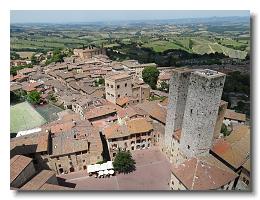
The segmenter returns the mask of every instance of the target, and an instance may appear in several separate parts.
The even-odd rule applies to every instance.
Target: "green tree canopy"
[[[162,91],[167,92],[168,94],[169,90],[169,84],[168,84],[164,81],[162,81],[160,85],[160,86],[159,90]]]
[[[135,166],[136,162],[134,161],[130,152],[131,151],[119,151],[116,155],[115,159],[113,163],[113,164],[115,171],[119,172],[120,173],[128,173],[135,170]]]
[[[37,91],[33,91],[29,93],[28,92],[27,99],[28,101],[33,104],[39,104],[40,102],[40,93]]]
[[[156,89],[156,86],[159,75],[159,70],[154,66],[147,66],[149,67],[145,67],[142,73],[142,77],[145,83],[147,83],[152,89]]]

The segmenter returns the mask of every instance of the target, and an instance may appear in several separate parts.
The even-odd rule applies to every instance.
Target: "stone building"
[[[107,141],[110,154],[110,157],[113,159],[118,151],[119,149],[124,150],[129,150],[131,151],[143,149],[151,147],[154,143],[153,135],[152,130],[153,132],[153,127],[151,123],[144,118],[136,118],[129,120],[122,123],[121,124],[117,123],[110,125],[103,130],[103,133]]]
[[[110,76],[107,76],[105,79],[105,86],[106,98],[109,102],[116,103],[117,98],[123,97],[127,97],[132,96],[132,76],[126,73],[117,73]]]
[[[181,151],[185,153],[189,157],[196,156],[204,153],[208,153],[212,146],[213,140],[213,136],[215,124],[217,120],[218,111],[220,103],[225,80],[225,74],[210,70],[197,70],[191,74],[189,87],[187,95],[187,99],[185,109],[183,121],[182,132],[182,136],[180,144]]]
[[[172,134],[176,131],[181,129],[182,127],[183,119],[188,91],[190,77],[192,70],[185,68],[179,68],[174,70],[173,71],[172,78],[170,79],[169,94],[167,113],[166,121],[165,134],[165,149],[164,147],[165,153],[169,155],[171,151],[172,141]]]
[[[105,56],[106,52],[105,49],[101,48],[91,47],[89,47],[85,49],[74,49],[73,54],[74,52],[74,55],[78,56],[82,59],[92,58],[93,56],[98,55],[104,54]]]
[[[179,146],[180,154],[185,158],[192,157],[209,153],[210,148],[212,147],[214,130],[217,119],[220,102],[225,79],[225,75],[216,71],[208,70],[196,70],[192,71],[185,69],[181,69],[173,74],[171,81],[169,100],[165,136],[165,145],[168,156],[172,147],[172,141],[173,133],[178,130],[181,130],[181,136]]]

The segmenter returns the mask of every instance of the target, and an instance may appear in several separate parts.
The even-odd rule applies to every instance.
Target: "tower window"
[[[192,114],[193,110],[192,108],[190,111],[190,114]]]
[[[187,149],[190,149],[190,145],[186,146],[189,148]]]

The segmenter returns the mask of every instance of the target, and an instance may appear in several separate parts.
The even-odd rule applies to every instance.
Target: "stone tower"
[[[173,70],[173,74],[171,79],[170,80],[169,97],[167,111],[166,124],[165,131],[164,146],[164,150],[168,155],[171,149],[172,137],[174,131],[178,130],[182,128],[183,117],[186,103],[188,89],[190,76],[193,70],[185,68],[180,68]]]
[[[189,83],[187,95],[186,100],[186,104],[183,119],[182,126],[182,130],[180,142],[180,151],[187,157],[195,157],[209,152],[209,150],[212,146],[214,130],[218,115],[218,112],[225,80],[225,74],[214,71],[212,70],[205,69],[201,70],[197,70],[191,73]]]

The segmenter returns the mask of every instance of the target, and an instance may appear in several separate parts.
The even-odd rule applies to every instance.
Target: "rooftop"
[[[32,159],[24,156],[22,155],[17,155],[13,157],[12,157],[10,161],[10,182],[12,183],[22,172],[32,161]]]
[[[152,124],[149,122],[144,118],[137,118],[133,119],[125,122],[127,123],[122,125],[116,123],[108,126],[105,129],[104,127],[104,131],[103,131],[107,139],[124,137],[132,134],[143,133],[151,131],[153,128]]]
[[[187,160],[181,164],[174,166],[173,165],[171,170],[176,177],[182,182],[187,189],[192,190],[208,190],[217,189],[235,179],[238,175],[219,161],[211,155],[197,158],[192,158]]]
[[[237,125],[239,126],[235,126],[233,130],[229,136],[216,140],[211,150],[213,152],[228,163],[234,168],[236,169],[243,165],[249,158],[250,156],[250,129],[248,126],[244,125]]]
[[[52,178],[54,175],[55,177],[55,172],[48,170],[42,170],[41,172],[34,177],[21,188],[21,190],[39,190],[44,184],[48,182],[48,180]]]
[[[238,113],[232,110],[228,109],[227,109],[225,113],[224,118],[234,120],[245,122],[246,120],[246,115],[241,113]]]
[[[111,80],[114,81],[122,79],[132,78],[130,77],[132,76],[127,73],[116,73],[114,74],[113,74],[109,76],[106,77],[107,80]]]

